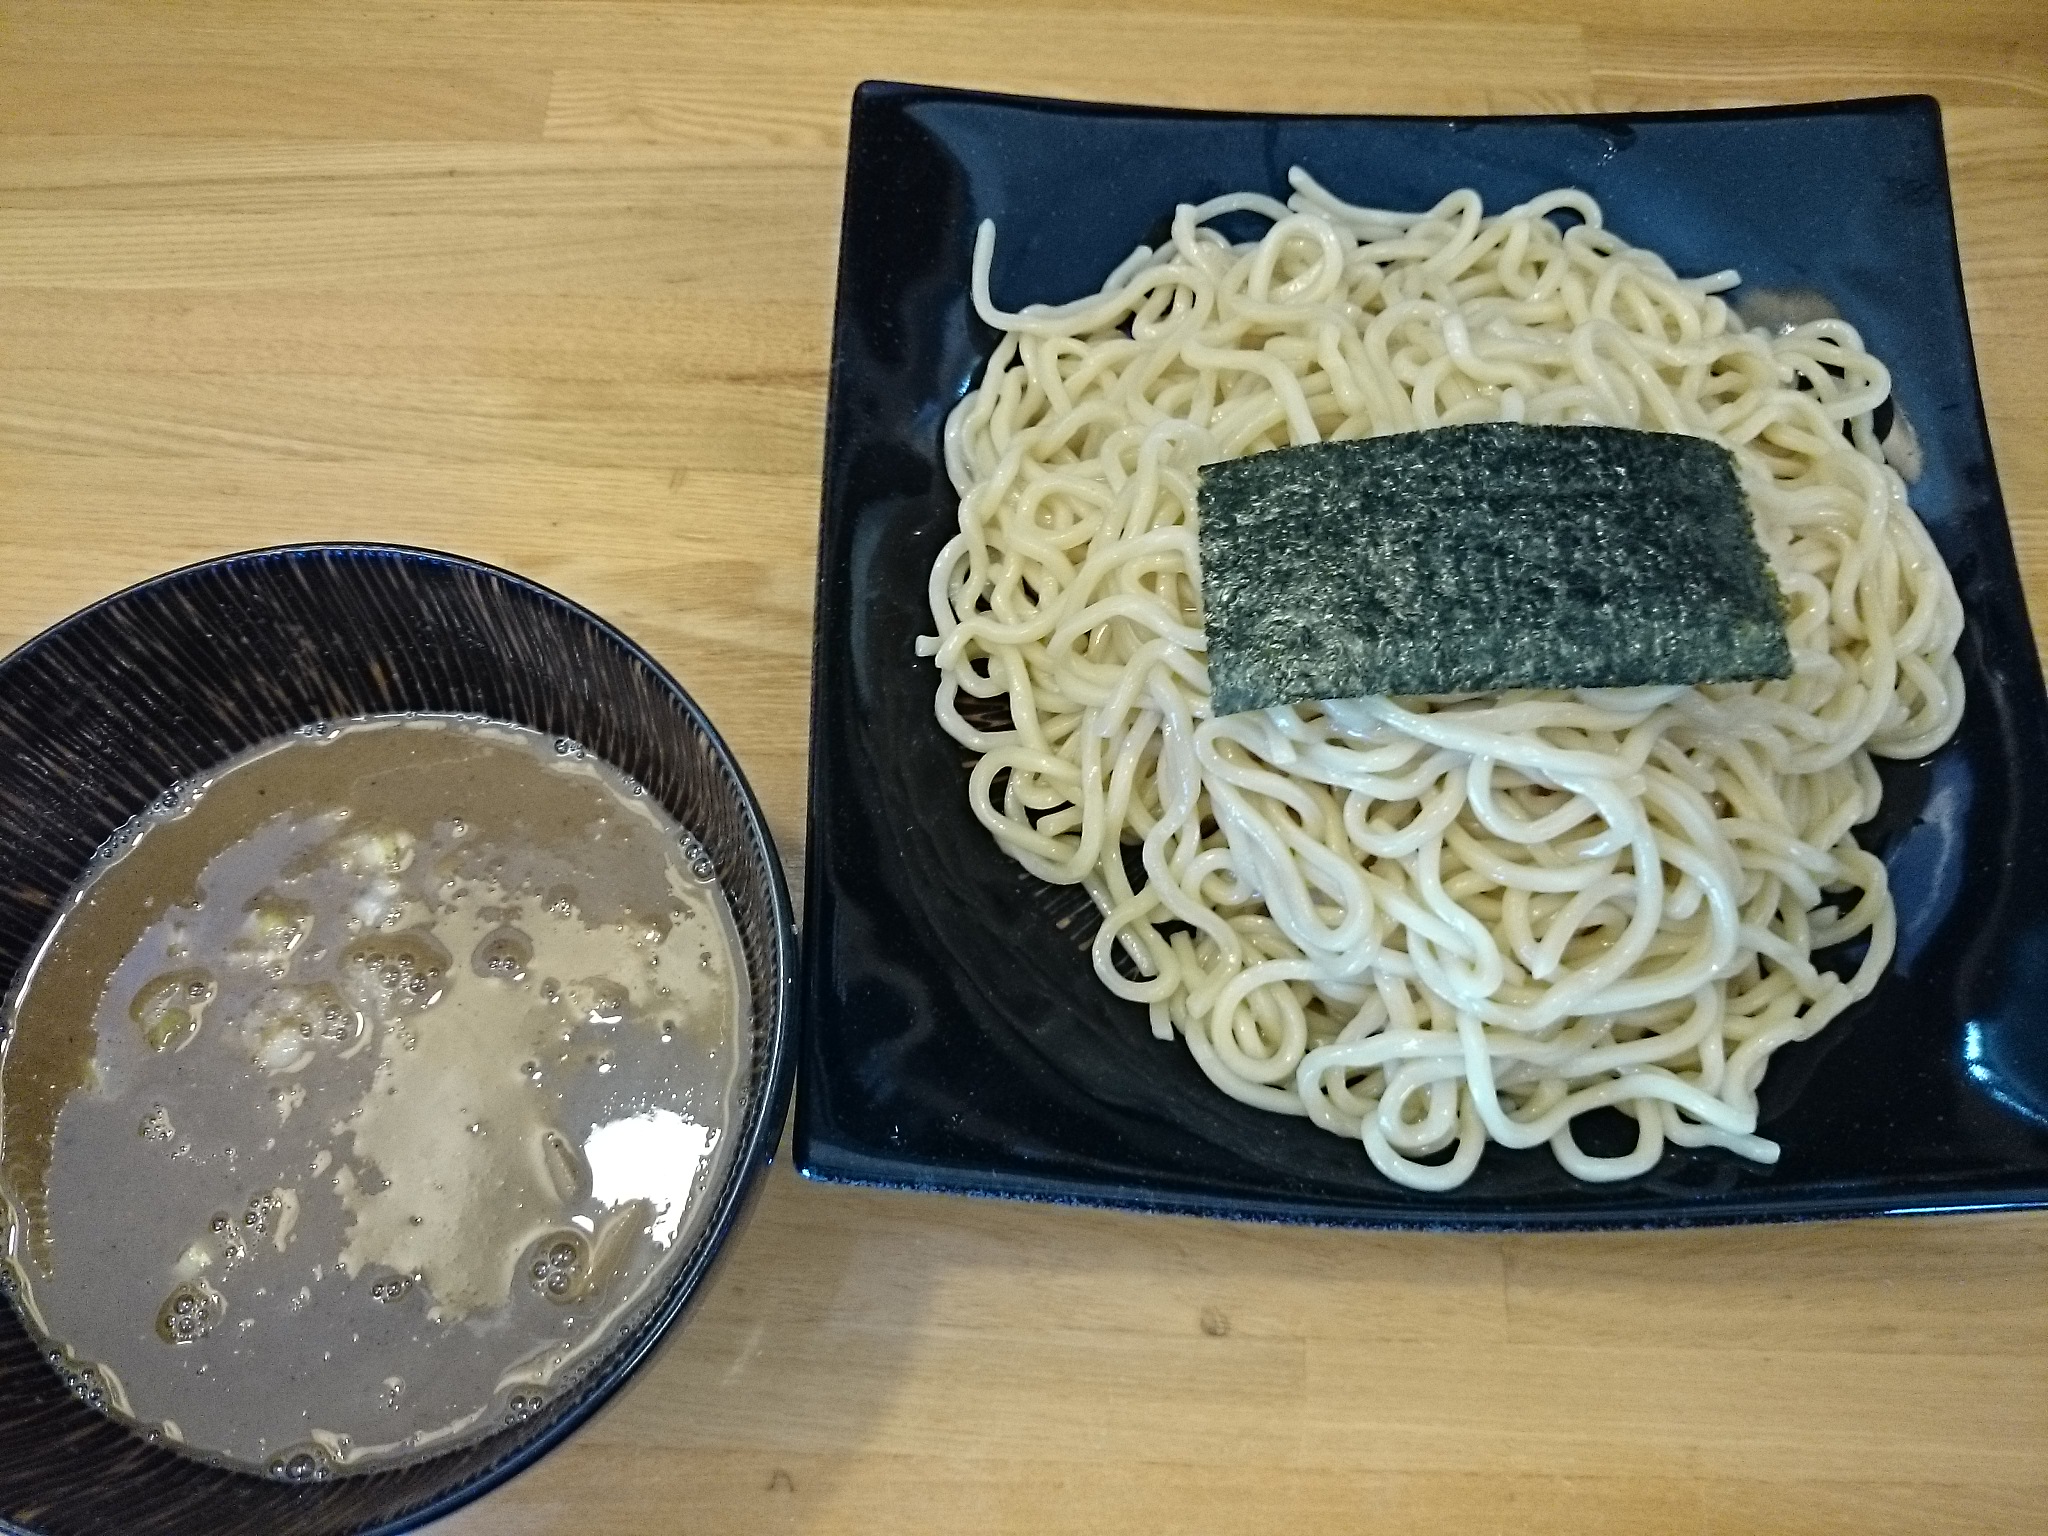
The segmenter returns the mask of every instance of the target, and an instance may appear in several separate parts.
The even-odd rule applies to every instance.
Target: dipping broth
[[[61,909],[8,1003],[0,1046],[0,1281],[75,1392],[145,1433],[214,1460],[296,1480],[418,1457],[534,1413],[585,1370],[689,1247],[726,1156],[748,995],[733,920],[702,848],[636,785],[573,745],[500,723],[432,716],[369,719],[265,742],[161,802],[112,843]]]

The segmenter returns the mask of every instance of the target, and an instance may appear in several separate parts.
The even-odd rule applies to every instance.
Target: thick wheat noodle
[[[1918,758],[1948,739],[1962,711],[1955,589],[1872,431],[1890,377],[1846,323],[1820,320],[1775,336],[1744,328],[1723,300],[1735,273],[1688,279],[1606,230],[1590,197],[1561,189],[1489,219],[1470,190],[1417,215],[1351,207],[1296,170],[1287,203],[1248,193],[1178,209],[1166,245],[1134,252],[1093,296],[1007,315],[989,300],[990,227],[974,248],[973,303],[1002,336],[983,378],[950,415],[944,442],[960,523],[930,572],[939,722],[979,759],[969,781],[974,813],[1007,853],[1043,880],[1083,885],[1104,914],[1092,960],[1104,987],[1146,1006],[1158,1036],[1178,1034],[1224,1093],[1356,1139],[1387,1177],[1423,1189],[1452,1188],[1470,1175],[1485,1143],[1549,1147],[1572,1175],[1604,1181],[1647,1171],[1670,1141],[1774,1161],[1778,1148],[1756,1134],[1757,1086],[1774,1051],[1816,1031],[1875,986],[1895,943],[1885,869],[1852,835],[1879,804],[1871,755]],[[1704,436],[1733,449],[1764,548],[1788,601],[1794,677],[1757,684],[1336,701],[1216,718],[1209,711],[1195,527],[1199,466],[1290,444],[1491,420],[1590,422]],[[1635,1150],[1596,1158],[1573,1141],[1572,1119],[1602,1106],[1635,1118]],[[1868,947],[1847,980],[1813,965],[1813,952],[1864,935]],[[960,695],[1007,702],[1010,729],[980,729],[957,708]],[[1208,225],[1227,212],[1271,221],[1261,240],[1233,245]]]

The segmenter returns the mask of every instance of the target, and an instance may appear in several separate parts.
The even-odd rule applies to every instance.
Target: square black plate
[[[854,99],[832,369],[816,625],[806,952],[808,1009],[796,1131],[798,1165],[813,1178],[1226,1215],[1382,1226],[1476,1227],[1651,1225],[2048,1204],[2048,711],[1978,397],[1936,103],[1900,98],[1754,110],[1600,117],[1453,119],[1282,117],[1086,105],[871,82]],[[1155,1041],[1141,1011],[1099,988],[1084,951],[1094,912],[1078,891],[1040,885],[1004,856],[968,812],[964,755],[933,722],[934,673],[912,645],[929,628],[926,576],[957,511],[940,459],[941,425],[994,344],[968,303],[970,245],[979,219],[998,221],[993,299],[1005,308],[1085,294],[1179,203],[1248,187],[1283,196],[1293,163],[1358,203],[1417,208],[1468,185],[1493,209],[1562,183],[1587,188],[1625,238],[1658,249],[1683,274],[1739,267],[1747,284],[1821,291],[1888,364],[1927,461],[1912,498],[1952,568],[1969,618],[1960,653],[1970,698],[1959,736],[1926,764],[1888,766],[1884,812],[1868,834],[1889,865],[1900,912],[1899,955],[1874,998],[1774,1061],[1762,1087],[1763,1131],[1784,1147],[1772,1169],[1717,1150],[1672,1150],[1649,1176],[1609,1186],[1572,1181],[1545,1150],[1488,1149],[1473,1179],[1448,1195],[1411,1192],[1380,1177],[1355,1143],[1227,1099],[1203,1079],[1182,1043]]]

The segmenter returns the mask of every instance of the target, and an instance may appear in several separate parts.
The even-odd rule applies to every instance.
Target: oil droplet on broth
[[[226,1304],[219,1294],[203,1282],[187,1282],[174,1289],[159,1310],[156,1321],[156,1333],[164,1342],[176,1345],[194,1344],[212,1332],[225,1316]]]
[[[540,1413],[550,1396],[581,1381],[684,1247],[612,1154],[597,1182],[583,1144],[655,1103],[675,1103],[719,1146],[730,1107],[743,1002],[736,935],[702,845],[668,821],[656,802],[579,746],[501,727],[424,717],[329,726],[246,754],[131,826],[46,936],[32,977],[102,997],[91,1023],[93,1095],[73,1094],[18,1125],[14,1046],[26,1031],[73,1029],[55,987],[27,986],[0,1036],[0,1183],[15,1208],[24,1167],[48,1219],[0,1226],[0,1289],[51,1344],[80,1399],[205,1458],[298,1483],[414,1457]],[[730,959],[690,989],[692,1030],[679,1032],[664,977],[698,955],[707,932],[721,935]]]
[[[691,878],[701,885],[711,885],[716,880],[716,866],[708,851],[694,835],[685,832],[678,835],[678,842]]]
[[[577,1204],[587,1199],[591,1192],[591,1177],[587,1162],[574,1145],[558,1130],[551,1128],[542,1133],[539,1139],[542,1160],[557,1198],[566,1206]],[[539,1077],[537,1066],[531,1075]]]
[[[480,939],[472,953],[471,968],[478,977],[515,984],[525,981],[533,954],[533,942],[522,930],[505,923]]]
[[[271,1459],[266,1468],[269,1475],[278,1480],[293,1483],[311,1483],[327,1480],[333,1469],[329,1454],[324,1447],[315,1445],[292,1449]]]
[[[568,1230],[545,1235],[541,1240],[526,1273],[534,1289],[548,1300],[560,1304],[579,1299],[590,1269],[590,1253],[588,1243],[580,1232]]]
[[[524,1422],[537,1414],[544,1405],[544,1399],[538,1392],[518,1391],[508,1397],[504,1416],[507,1422],[513,1424]]]
[[[201,968],[185,968],[160,975],[145,983],[136,993],[129,1009],[130,1018],[140,1027],[149,1046],[154,1051],[179,1050],[191,1042],[201,1027],[205,1010],[218,994],[218,987],[211,973]]]

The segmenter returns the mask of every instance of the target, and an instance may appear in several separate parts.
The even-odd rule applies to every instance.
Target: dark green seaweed
[[[1277,450],[1205,467],[1199,488],[1199,539],[1213,708],[1220,715],[1310,699],[1743,680],[1790,675],[1782,596],[1768,568],[1728,451],[1702,438],[1625,429],[1496,423],[1429,430]]]

